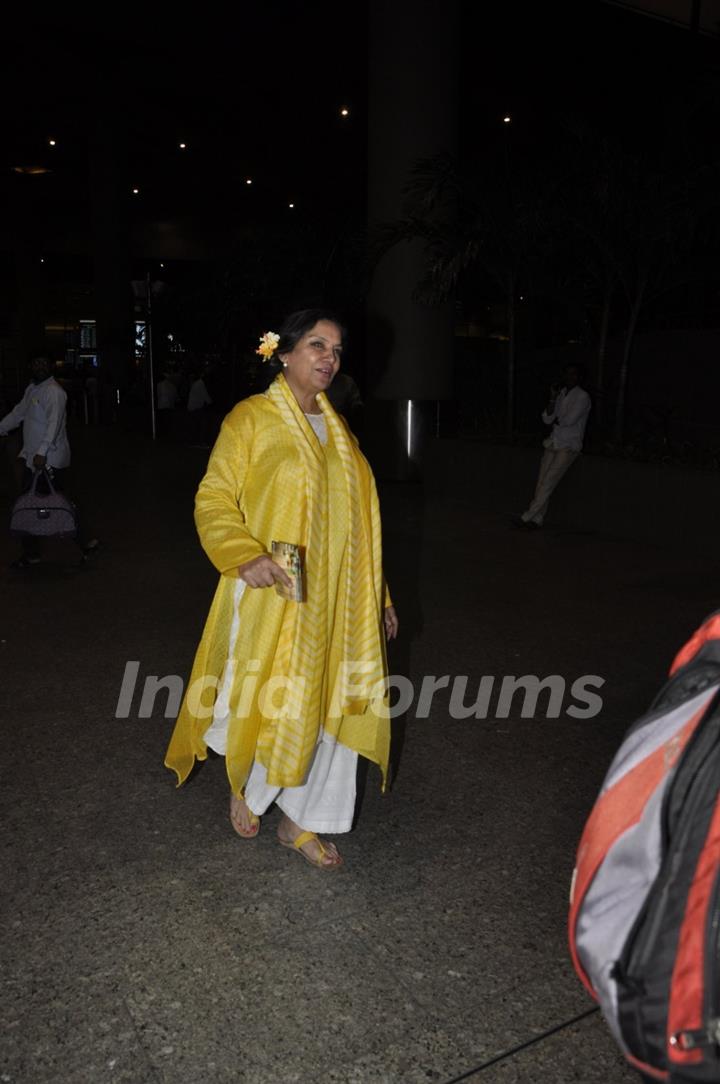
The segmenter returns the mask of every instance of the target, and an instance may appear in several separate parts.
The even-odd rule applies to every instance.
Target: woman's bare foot
[[[260,822],[259,817],[250,810],[244,800],[231,795],[230,810],[230,819],[233,827],[240,836],[247,839],[253,838],[258,834]]]
[[[336,847],[332,842],[321,840],[313,833],[305,831],[288,817],[284,815],[278,827],[277,833],[280,843],[287,847],[293,847],[302,835],[308,837],[297,849],[311,864],[321,867],[333,868],[343,864],[343,860]]]

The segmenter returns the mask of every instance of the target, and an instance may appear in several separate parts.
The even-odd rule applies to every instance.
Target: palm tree
[[[380,236],[381,251],[390,245],[421,238],[425,245],[426,271],[416,290],[416,297],[431,304],[448,300],[460,282],[468,283],[479,269],[505,306],[507,339],[506,368],[506,435],[513,435],[519,298],[537,267],[541,239],[545,234],[548,202],[556,184],[554,162],[546,160],[533,168],[512,166],[506,146],[494,154],[487,150],[483,157],[462,168],[447,152],[417,162],[405,187],[405,215],[400,221],[388,224]]]
[[[593,247],[587,265],[595,268],[595,276],[602,294],[602,329],[598,350],[599,374],[603,376],[606,340],[613,297],[616,291],[625,300],[626,310],[614,420],[614,439],[621,444],[624,435],[628,383],[632,353],[641,314],[650,301],[694,279],[698,225],[717,200],[717,167],[694,164],[681,143],[669,140],[669,149],[653,156],[639,149],[629,150],[586,129],[576,128],[575,156],[578,168],[562,203],[565,216]]]

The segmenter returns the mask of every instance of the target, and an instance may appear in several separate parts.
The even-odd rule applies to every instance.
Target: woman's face
[[[285,376],[293,392],[301,396],[315,395],[329,387],[340,366],[342,347],[340,327],[330,321],[320,320],[307,333],[300,338],[292,351],[281,356],[281,360],[286,363]]]

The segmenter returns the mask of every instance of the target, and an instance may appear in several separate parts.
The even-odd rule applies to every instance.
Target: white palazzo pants
[[[322,732],[304,785],[282,788],[268,785],[265,769],[258,761],[254,761],[245,789],[245,801],[251,811],[259,816],[265,813],[273,802],[296,824],[303,830],[328,833],[342,833],[350,831],[353,819],[356,794],[357,753]],[[229,700],[232,682],[232,667],[227,665],[234,655],[240,623],[240,603],[246,586],[243,580],[238,579],[235,589],[233,618],[228,657],[215,704],[212,724],[203,736],[207,746],[224,757],[227,746],[227,734],[230,717]]]

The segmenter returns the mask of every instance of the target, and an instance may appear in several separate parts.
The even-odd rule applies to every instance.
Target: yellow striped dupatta
[[[289,682],[285,713],[269,727],[261,726],[256,753],[273,779],[296,774],[300,764],[309,764],[320,726],[346,745],[378,762],[385,777],[390,736],[383,682],[387,674],[383,630],[383,584],[379,503],[371,470],[345,425],[322,392],[317,399],[325,417],[327,429],[343,466],[347,496],[347,546],[340,574],[333,625],[342,634],[333,636],[330,651],[327,638],[328,587],[326,577],[329,533],[335,528],[328,515],[327,472],[324,452],[282,374],[266,392],[293,433],[301,454],[305,473],[307,598],[302,604],[290,604],[292,619],[284,622],[272,673],[302,680]]]

